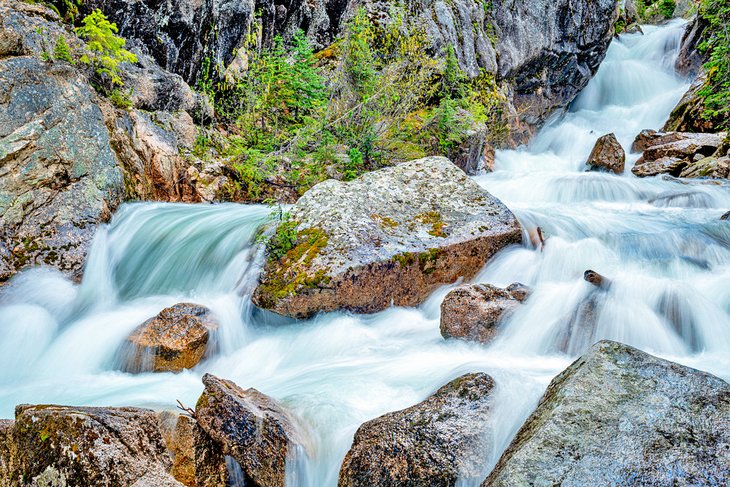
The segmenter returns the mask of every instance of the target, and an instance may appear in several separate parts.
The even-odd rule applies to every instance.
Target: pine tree
[[[112,85],[124,86],[119,72],[119,65],[123,62],[136,63],[137,56],[125,49],[126,40],[116,35],[118,31],[117,25],[109,21],[100,10],[96,9],[82,20],[83,25],[75,30],[79,36],[87,41],[87,51],[81,58],[82,62],[93,66],[96,73],[102,76],[108,76]]]

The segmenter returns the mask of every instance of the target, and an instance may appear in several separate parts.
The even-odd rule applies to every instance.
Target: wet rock
[[[730,211],[727,212],[721,216],[720,220],[730,220]]]
[[[441,316],[440,325],[441,335],[445,338],[457,338],[484,343],[491,341],[497,332],[499,323],[519,306],[528,297],[529,289],[525,286],[517,282],[504,289],[488,284],[469,284],[458,287],[447,294],[441,305]]]
[[[46,63],[31,57],[13,57],[0,60],[0,202],[0,281],[7,279],[26,265],[42,264],[51,265],[75,277],[80,277],[88,249],[98,224],[107,221],[122,198],[124,191],[122,175],[111,147],[96,95],[83,77],[69,65],[58,63]]]
[[[598,287],[602,287],[604,288],[610,286],[610,280],[609,280],[600,274],[592,270],[586,270],[584,273],[584,280]]]
[[[619,174],[623,173],[625,162],[625,152],[613,133],[602,136],[598,139],[586,163],[591,169],[604,170]]]
[[[717,377],[655,357],[620,343],[601,341],[552,381],[534,413],[528,418],[483,485],[488,486],[583,484],[588,481],[592,485],[626,484],[639,485],[721,485],[728,482],[730,458],[730,385]]]
[[[642,177],[665,173],[678,177],[682,174],[703,173],[708,173],[712,172],[709,167],[710,161],[700,164],[697,159],[701,161],[719,150],[727,134],[671,132],[665,133],[649,131],[643,131],[634,142],[635,149],[643,149],[643,154],[631,171],[636,175]],[[698,165],[696,169],[687,172],[693,165]],[[721,173],[723,165],[721,163],[719,172]]]
[[[196,468],[199,462],[206,467],[197,471],[198,485],[207,485],[205,478],[211,471],[224,476],[225,469],[220,461],[229,455],[240,467],[248,480],[261,487],[285,486],[285,467],[287,460],[293,460],[305,446],[304,437],[293,416],[284,409],[278,402],[254,389],[243,390],[231,381],[221,379],[206,373],[203,377],[205,389],[196,406],[196,417],[199,428],[206,434],[196,438],[202,445],[196,444]],[[207,456],[208,462],[202,461]]]
[[[716,179],[725,178],[730,178],[730,157],[705,157],[689,165],[681,172],[680,177],[687,178],[712,178]]]
[[[445,385],[422,402],[406,409],[386,414],[363,424],[357,431],[351,448],[345,457],[339,475],[339,487],[412,486],[422,485],[437,486],[454,486],[458,478],[467,479],[481,478],[483,461],[492,445],[485,444],[488,436],[494,380],[483,372],[462,376]]]
[[[175,372],[194,367],[208,353],[215,349],[214,335],[218,327],[217,321],[208,308],[190,303],[180,303],[164,309],[156,316],[143,323],[128,337],[121,353],[124,361],[123,370],[136,373],[147,371],[162,372]]]
[[[392,305],[413,306],[425,299],[438,285],[455,282],[459,277],[470,278],[501,248],[521,241],[520,227],[514,215],[498,200],[481,188],[446,158],[430,157],[369,173],[348,183],[331,180],[318,184],[306,193],[291,210],[291,222],[286,230],[297,238],[293,247],[281,249],[269,244],[269,259],[253,298],[255,304],[280,314],[301,318],[310,316],[317,312],[344,309],[367,313],[379,311]],[[274,251],[284,256],[277,260]],[[273,242],[282,240],[277,235]]]
[[[47,479],[45,485],[134,485],[138,487],[157,485],[179,485],[166,473],[171,464],[153,411],[136,408],[100,408],[45,405],[41,406],[21,405],[16,408],[16,419],[14,429],[14,438],[17,455],[15,466],[14,478],[30,480],[39,477]],[[157,479],[164,479],[165,483],[136,483],[145,477],[150,478],[154,475]],[[47,483],[53,479],[58,483]]]
[[[195,487],[194,431],[196,426],[195,420],[188,416],[170,411],[165,411],[157,415],[160,425],[160,429],[172,461],[172,465],[169,474],[182,484],[188,487]]]
[[[627,34],[633,34],[638,33],[643,35],[644,34],[643,30],[640,25],[640,24],[634,22],[634,23],[629,24],[626,28],[624,32]]]
[[[662,174],[669,174],[678,177],[683,169],[687,166],[688,161],[680,158],[663,158],[653,161],[640,163],[638,161],[632,169],[632,173],[639,177],[647,177]]]
[[[706,60],[706,54],[700,51],[698,47],[703,41],[703,33],[709,24],[705,18],[701,15],[696,15],[692,21],[687,24],[680,43],[680,47],[675,64],[675,68],[679,74],[690,78],[695,77],[701,72],[702,66]]]

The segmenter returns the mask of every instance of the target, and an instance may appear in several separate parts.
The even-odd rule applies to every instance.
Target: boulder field
[[[326,181],[313,187],[291,208],[288,220],[281,222],[269,245],[269,258],[253,297],[254,304],[283,315],[304,319],[318,312],[342,309],[370,313],[382,310],[392,305],[413,306],[421,302],[439,285],[451,283],[462,277],[469,280],[498,250],[521,241],[521,231],[517,219],[501,202],[479,186],[448,160],[441,157],[431,157],[368,173],[350,182]],[[287,247],[275,246],[293,240]]]

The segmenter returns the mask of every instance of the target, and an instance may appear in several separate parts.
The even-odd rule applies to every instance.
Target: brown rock
[[[123,370],[134,373],[146,371],[163,372],[171,371],[175,372],[194,367],[205,355],[213,350],[211,335],[218,327],[217,322],[208,308],[190,303],[180,303],[162,310],[159,314],[140,325],[128,338],[122,350]]]
[[[21,405],[16,408],[16,419],[14,427],[14,438],[17,450],[14,478],[30,480],[38,477],[60,479],[61,483],[54,483],[49,485],[97,486],[106,485],[152,485],[134,483],[146,476],[156,474],[158,478],[165,478],[168,483],[163,485],[175,485],[166,473],[171,464],[154,411],[136,408],[106,408],[45,405]]]
[[[243,390],[231,381],[221,379],[206,373],[203,377],[205,389],[196,406],[196,420],[204,435],[196,435],[196,459],[197,483],[199,487],[214,485],[204,478],[212,472],[220,477],[225,475],[221,462],[226,455],[232,457],[240,466],[245,476],[258,486],[263,487],[277,486],[284,487],[286,462],[298,455],[305,444],[303,435],[294,418],[278,402],[254,389]],[[203,466],[201,470],[197,469],[199,463]]]
[[[642,152],[652,146],[660,145],[681,140],[683,137],[683,133],[679,132],[659,132],[655,130],[645,129],[640,132],[635,139],[632,145],[631,151],[635,153]]]
[[[492,405],[491,394],[494,387],[494,380],[485,373],[475,373],[462,376],[445,385],[422,402],[404,410],[388,413],[365,423],[357,430],[351,448],[345,457],[339,475],[339,487],[434,486],[453,486],[460,477],[466,479],[483,478],[483,463],[488,454],[489,445],[484,445],[489,433],[489,419]]]
[[[663,144],[664,140],[660,138],[647,148],[644,151],[642,158],[646,161],[655,161],[662,158],[678,158],[691,160],[694,155],[699,154],[710,156],[719,148],[726,134],[724,133],[713,134],[701,133],[684,133],[672,135],[681,139]]]
[[[440,328],[443,338],[457,338],[484,343],[491,341],[496,334],[498,325],[501,319],[516,309],[526,298],[530,291],[523,285],[516,283],[504,289],[488,284],[469,284],[460,286],[448,293],[441,305],[441,315]]]
[[[625,152],[613,133],[602,136],[598,139],[586,163],[591,169],[604,170],[612,172],[616,174],[620,174],[624,171],[625,159]]]
[[[639,177],[643,177],[654,176],[660,174],[669,174],[673,176],[679,176],[681,172],[687,165],[688,161],[684,159],[667,157],[652,161],[637,161],[636,165],[632,168],[632,173]]]
[[[188,487],[195,487],[194,430],[196,426],[195,420],[188,416],[171,411],[164,411],[158,415],[161,432],[172,460],[172,467],[169,473],[178,481]]]
[[[598,273],[592,270],[586,270],[584,273],[584,280],[598,287],[605,287],[609,285],[610,281],[606,278]]]
[[[12,485],[12,475],[15,469],[14,464],[17,453],[15,447],[15,442],[13,438],[14,420],[0,420],[0,485]]]

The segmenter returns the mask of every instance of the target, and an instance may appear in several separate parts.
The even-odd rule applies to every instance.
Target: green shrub
[[[659,0],[658,7],[659,11],[666,19],[670,19],[673,15],[676,8],[676,2],[673,0]]]
[[[60,35],[55,44],[54,49],[54,55],[55,59],[73,64],[74,64],[70,49],[68,45],[64,36]]]
[[[703,97],[705,109],[703,114],[704,118],[714,120],[717,129],[730,128],[730,56],[730,32],[728,28],[730,24],[730,3],[726,0],[702,0],[700,7],[700,14],[708,21],[709,26],[705,32],[706,39],[700,46],[700,50],[706,53],[708,60],[704,66],[707,73],[707,82],[698,94]]]
[[[86,41],[87,45],[86,53],[81,57],[81,61],[92,66],[96,74],[100,76],[102,83],[107,77],[112,86],[124,86],[120,74],[120,64],[124,62],[137,63],[137,56],[125,49],[126,40],[116,35],[118,31],[116,24],[108,21],[107,17],[98,9],[97,9],[83,19],[81,27],[76,28],[77,34]]]

